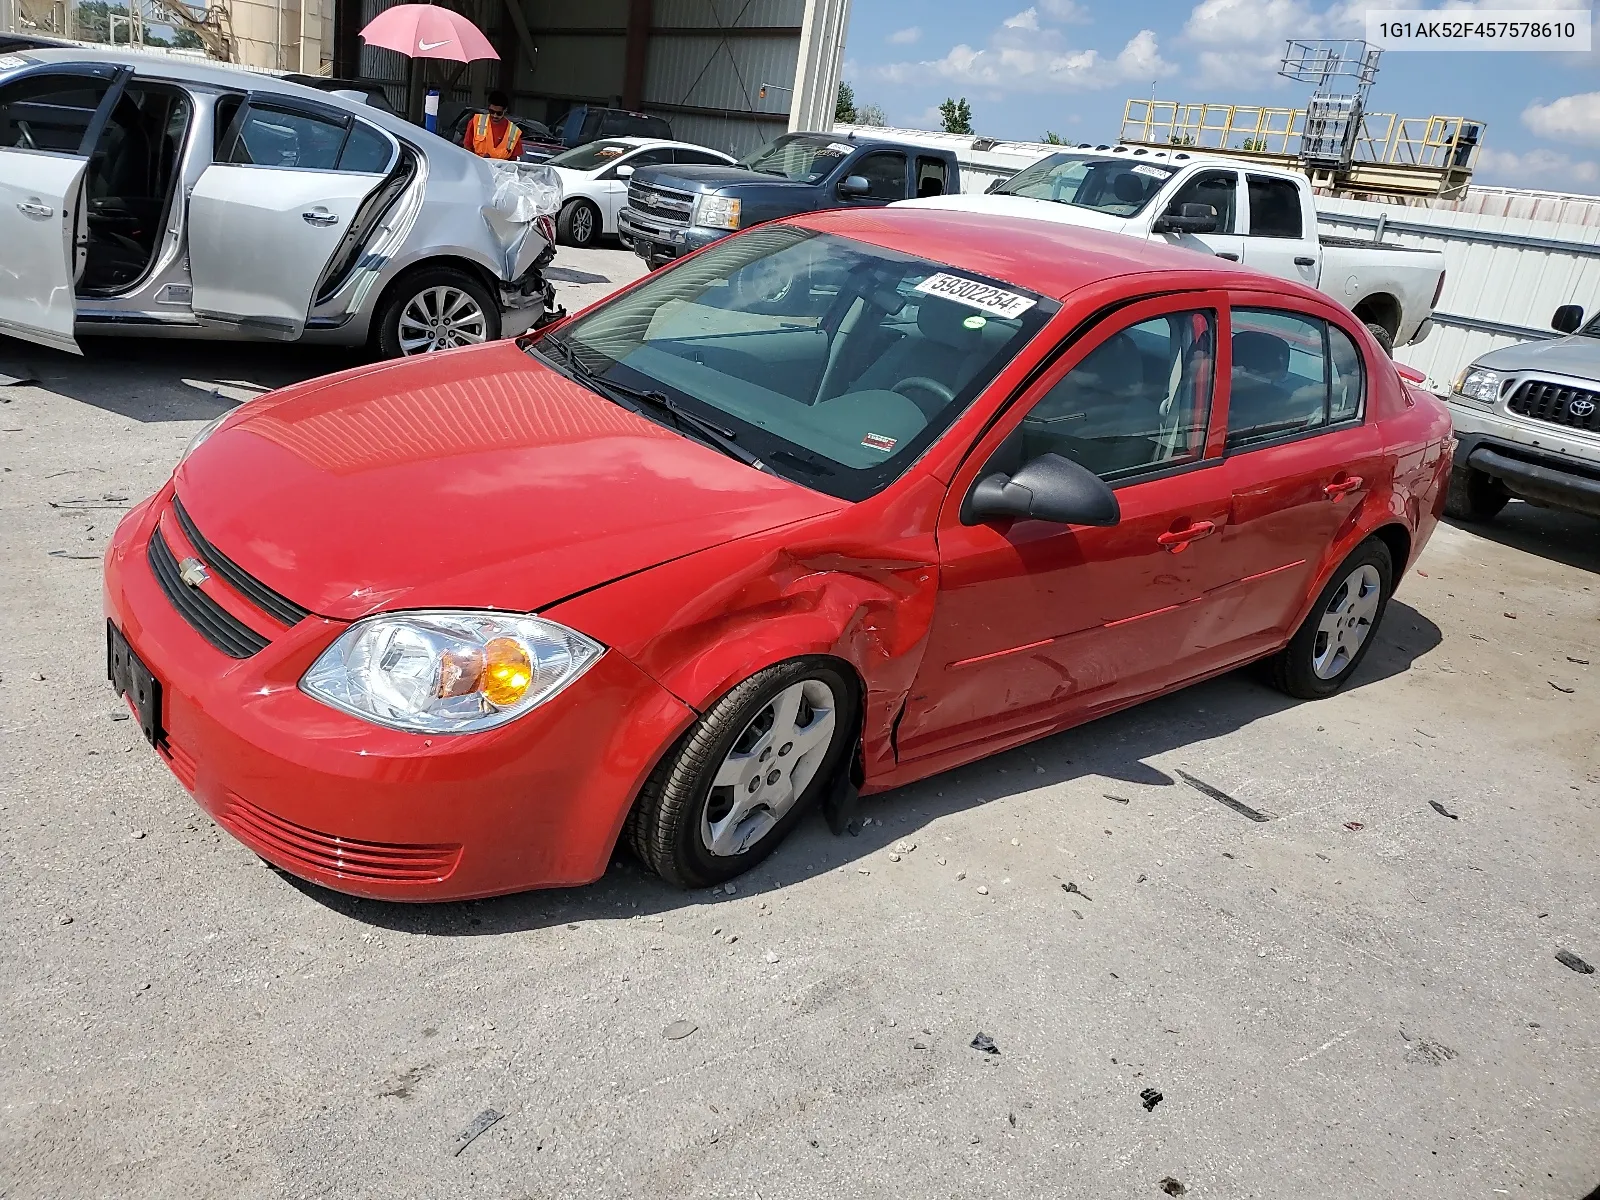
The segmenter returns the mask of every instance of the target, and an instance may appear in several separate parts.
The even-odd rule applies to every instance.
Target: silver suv
[[[1460,374],[1448,399],[1458,442],[1445,510],[1451,517],[1474,521],[1490,521],[1513,496],[1541,506],[1600,516],[1600,314],[1585,323],[1582,307],[1566,304],[1556,311],[1551,326],[1566,337],[1508,346],[1481,356]]]

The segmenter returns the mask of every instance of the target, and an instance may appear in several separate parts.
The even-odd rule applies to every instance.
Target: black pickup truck
[[[958,165],[953,152],[884,140],[820,133],[786,133],[734,166],[693,165],[641,167],[629,179],[628,200],[618,216],[621,236],[652,267],[691,252],[738,229],[797,213],[844,207],[884,205],[894,201],[960,192]]]

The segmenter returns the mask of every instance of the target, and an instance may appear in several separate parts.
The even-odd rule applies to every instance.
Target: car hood
[[[642,183],[659,183],[666,186],[676,186],[691,190],[714,191],[725,186],[753,184],[780,186],[815,186],[785,177],[767,174],[736,166],[707,164],[652,168],[648,176],[642,175],[643,167],[638,174]]]
[[[895,202],[892,207],[934,208],[1047,221],[1112,232],[1124,232],[1130,218],[1075,205],[1028,197],[994,194],[957,193]]]
[[[385,608],[488,607],[532,611],[615,579],[728,541],[843,507],[843,502],[758,471],[595,395],[507,342],[347,372],[269,395],[245,405],[180,465],[175,477],[178,495],[198,530],[221,553],[274,590],[321,615],[349,621]]]
[[[1542,371],[1600,381],[1600,337],[1577,335],[1555,339],[1525,342],[1494,350],[1474,360],[1474,364],[1500,371]]]

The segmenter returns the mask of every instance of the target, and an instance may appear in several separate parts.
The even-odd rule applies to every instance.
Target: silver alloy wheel
[[[401,312],[399,320],[398,341],[403,354],[410,355],[485,342],[487,334],[487,318],[478,301],[469,293],[457,287],[441,285],[427,288],[413,296]]]
[[[743,853],[773,829],[789,811],[814,778],[833,741],[837,704],[832,688],[820,679],[805,679],[780,691],[744,728],[715,775],[701,821],[702,842],[713,856],[730,857]]]
[[[580,245],[585,245],[591,240],[594,220],[593,212],[588,205],[580,202],[576,207],[572,215],[571,228],[574,242]]]
[[[1370,635],[1381,599],[1382,586],[1381,577],[1376,566],[1364,564],[1353,570],[1333,595],[1320,621],[1312,649],[1312,668],[1317,677],[1326,680],[1334,679],[1346,670]]]

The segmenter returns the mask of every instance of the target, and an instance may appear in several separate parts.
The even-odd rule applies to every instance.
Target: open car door
[[[242,105],[218,141],[215,157],[194,186],[189,205],[189,239],[194,311],[198,317],[258,336],[292,341],[301,335],[320,280],[367,197],[381,185],[399,147],[387,134],[341,110],[294,98],[253,94]]]
[[[89,158],[132,70],[112,64],[51,64],[0,83],[0,246],[7,247],[0,268],[0,333],[73,353],[82,353],[73,337],[76,312],[75,284],[85,256],[84,182]]]

